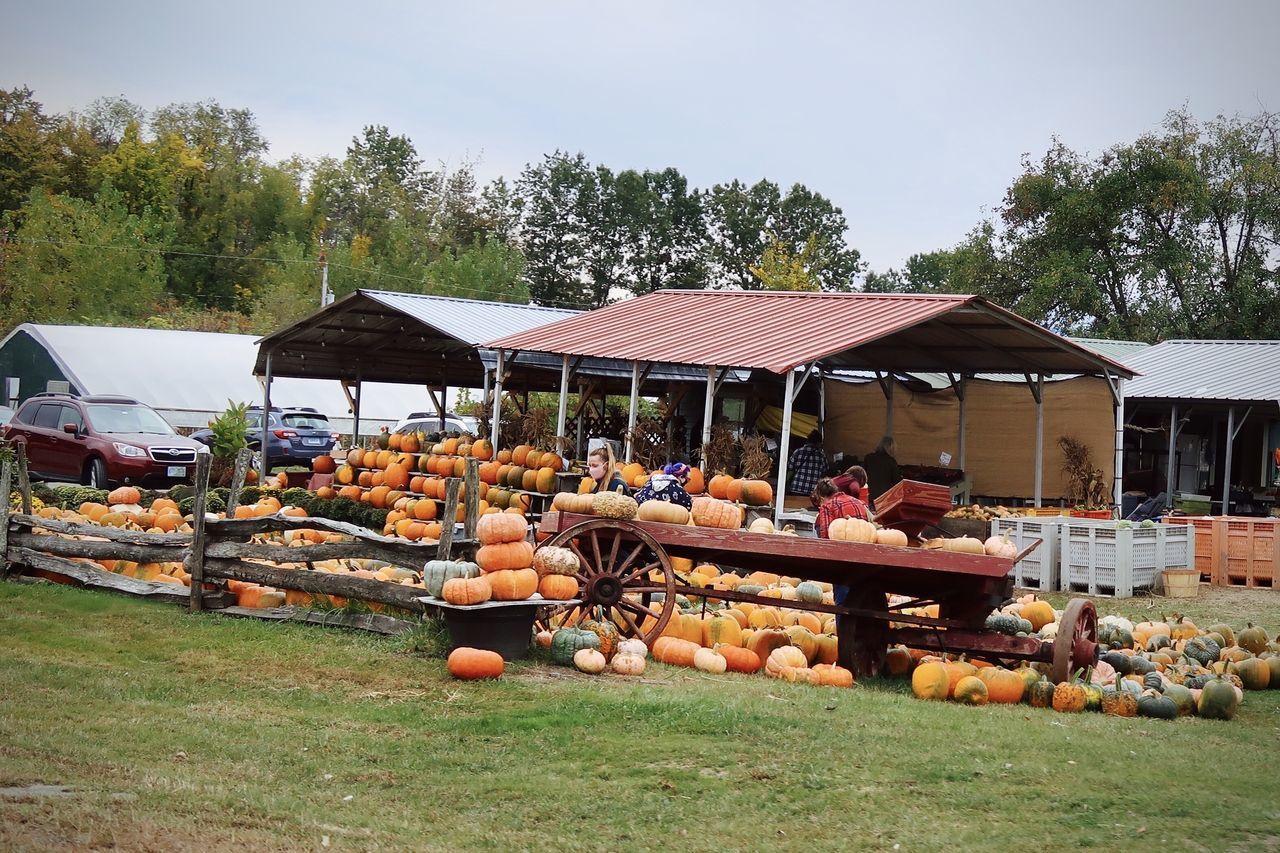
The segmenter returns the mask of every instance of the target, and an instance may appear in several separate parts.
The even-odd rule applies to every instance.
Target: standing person
[[[630,491],[617,469],[617,464],[610,446],[607,442],[601,446],[591,451],[588,457],[588,474],[592,482],[586,493],[598,493],[604,491],[609,491],[629,495]]]
[[[875,450],[862,461],[868,477],[868,485],[873,506],[876,498],[882,495],[890,488],[902,479],[895,455],[896,451],[895,440],[890,436],[883,436]]]
[[[693,500],[683,486],[688,480],[691,472],[690,465],[677,462],[665,466],[662,473],[653,475],[647,484],[636,493],[635,498],[638,504],[650,500],[659,500],[677,504],[691,510]]]
[[[825,476],[827,464],[825,453],[821,446],[821,432],[816,429],[810,433],[805,444],[795,450],[791,455],[788,462],[790,484],[787,490],[787,494],[810,496],[818,481]]]
[[[815,527],[819,539],[829,539],[830,524],[838,518],[853,518],[870,521],[869,511],[862,501],[841,490],[835,483],[833,479],[824,477],[818,481],[813,492],[820,504]],[[834,604],[843,604],[849,592],[849,586],[837,584],[832,587]]]

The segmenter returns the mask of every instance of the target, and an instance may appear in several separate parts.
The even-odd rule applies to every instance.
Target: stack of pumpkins
[[[532,567],[534,554],[532,545],[528,540],[529,525],[520,514],[495,513],[482,516],[477,524],[476,534],[481,546],[476,552],[475,563],[479,571],[476,576],[448,579],[441,586],[441,595],[448,603],[460,605],[476,605],[490,600],[515,601],[530,599],[538,590],[538,574]]]

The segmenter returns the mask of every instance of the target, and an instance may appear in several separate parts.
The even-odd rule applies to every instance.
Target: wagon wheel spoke
[[[618,572],[615,568],[618,554],[622,541],[622,537],[620,533],[615,531],[613,535],[613,542],[610,551],[607,563],[602,564],[601,568],[616,573]]]
[[[1052,648],[1052,666],[1050,676],[1055,683],[1067,682],[1076,670],[1092,665],[1097,659],[1097,615],[1094,603],[1086,599],[1072,599],[1065,607]]]
[[[624,586],[631,584],[631,582],[647,576],[651,570],[661,568],[661,563],[656,561],[644,565],[634,570],[627,575],[621,578],[621,582]]]
[[[645,543],[642,541],[637,543],[630,553],[616,569],[616,573],[622,575],[636,558],[646,548]],[[622,583],[626,583],[625,577]]]
[[[633,612],[637,614],[659,618],[661,614],[644,605],[625,599],[621,599],[617,605],[619,608]]]
[[[643,637],[643,632],[640,627],[626,609],[620,607],[615,609],[617,612],[627,624],[629,635],[635,637]]]
[[[565,544],[575,553],[578,558],[580,565],[584,567],[589,567],[590,563],[580,549],[576,540],[574,539],[569,539]]]
[[[591,530],[590,537],[591,549],[595,559],[592,565],[596,572],[599,573],[606,571],[605,565],[602,561],[600,547],[599,539],[597,531]]]

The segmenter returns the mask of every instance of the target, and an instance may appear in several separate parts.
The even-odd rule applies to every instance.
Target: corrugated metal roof
[[[1130,366],[1129,361],[1133,355],[1150,347],[1152,345],[1139,341],[1116,340],[1091,338],[1068,337],[1074,342],[1114,360]]]
[[[130,396],[162,411],[174,426],[204,426],[209,414],[225,411],[228,401],[262,404],[263,392],[252,371],[258,345],[255,336],[185,331],[106,327],[21,324],[0,343],[0,348],[14,336],[24,332],[42,346],[81,394],[117,394]],[[278,406],[311,406],[337,421],[348,416],[348,403],[337,380],[281,378],[272,381],[272,404]],[[427,408],[429,398],[423,386],[379,384],[363,386],[362,421],[396,421],[413,408]],[[21,389],[24,397],[44,389]]]
[[[474,346],[494,337],[510,335],[576,315],[579,311],[538,306],[396,292],[363,290],[359,292],[379,303],[410,316],[444,334]]]
[[[980,371],[1026,369],[1035,372],[1097,372],[1109,368],[1127,377],[1129,370],[979,297],[956,295],[866,294],[667,290],[628,300],[525,332],[489,340],[487,347],[648,361],[758,368],[778,373],[821,359],[829,368]]]
[[[1280,399],[1280,341],[1200,340],[1170,340],[1155,345],[1128,358],[1128,363],[1143,374],[1125,386],[1125,398],[1193,400],[1251,403],[1277,403]]]

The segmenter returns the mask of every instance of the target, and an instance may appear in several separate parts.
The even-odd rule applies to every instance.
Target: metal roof
[[[109,327],[20,324],[0,344],[0,348],[17,334],[26,334],[42,346],[79,394],[118,394],[133,397],[161,411],[176,426],[204,426],[210,413],[222,413],[230,401],[262,404],[263,392],[252,371],[258,342],[255,336],[187,331]],[[311,406],[336,420],[348,416],[348,404],[338,381],[290,378],[272,382],[272,404],[279,406]],[[429,397],[422,386],[394,385],[367,386],[361,404],[362,421],[396,421],[412,408],[428,408]],[[45,389],[22,389],[24,395]]]
[[[1128,358],[1128,362],[1144,375],[1125,385],[1125,398],[1211,401],[1215,402],[1274,404],[1280,401],[1280,341],[1206,340],[1170,340],[1155,345]]]
[[[373,290],[358,290],[306,317],[261,339],[253,372],[265,374],[267,352],[272,354],[272,376],[317,377],[380,382],[408,382],[459,387],[480,387],[483,383],[483,367],[476,353],[477,344],[493,336],[512,334],[571,316],[578,312],[536,306]]]
[[[956,295],[798,293],[771,291],[702,291],[664,290],[557,321],[546,326],[489,340],[486,347],[657,362],[759,368],[782,374],[798,366],[820,360],[826,368],[977,373],[1015,370],[1036,373],[1114,373],[1127,379],[1133,372],[1119,363],[1076,344],[980,297]]]

